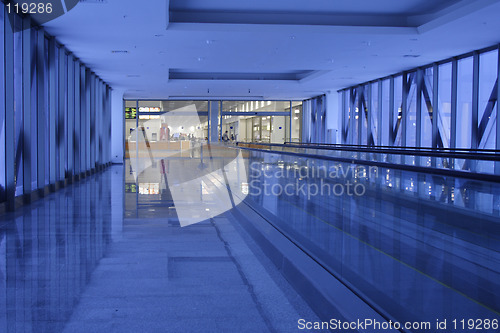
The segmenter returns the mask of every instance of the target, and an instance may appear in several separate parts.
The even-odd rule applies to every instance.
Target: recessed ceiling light
[[[112,50],[111,53],[116,54],[127,54],[130,52],[127,50]]]
[[[165,35],[162,34],[155,34],[154,37],[161,37]]]
[[[406,54],[408,55],[404,55],[403,57],[408,58],[416,58],[420,57],[420,55],[416,55]]]
[[[126,76],[131,78],[134,77],[140,77],[140,75],[134,74],[129,74],[131,75],[128,75]]]

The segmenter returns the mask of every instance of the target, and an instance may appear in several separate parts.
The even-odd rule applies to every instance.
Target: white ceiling
[[[44,25],[46,29],[103,79],[115,89],[124,90],[126,98],[228,98],[303,99],[433,62],[473,50],[500,43],[500,0],[439,1],[435,0],[254,0],[250,1],[216,0],[162,0],[133,1],[129,0],[104,0],[94,4],[91,0],[80,4],[68,13]],[[111,53],[115,50],[123,50],[129,53]]]

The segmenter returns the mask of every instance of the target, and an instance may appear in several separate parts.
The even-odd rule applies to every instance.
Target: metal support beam
[[[66,127],[65,124],[66,102],[66,94],[67,82],[65,82],[66,72],[66,52],[65,47],[61,46],[58,50],[59,54],[58,69],[58,106],[57,129],[57,142],[58,164],[58,170],[57,181],[64,181],[65,177],[65,163],[66,149],[65,145],[66,137],[67,132],[65,131]]]
[[[341,94],[342,98],[341,107],[342,107],[341,114],[341,143],[345,144],[346,143],[346,138],[347,128],[346,124],[347,124],[346,116],[347,112],[347,106],[345,102],[346,96],[346,90],[343,90]]]
[[[288,127],[289,125],[289,129],[288,134],[289,132],[289,136],[287,139],[286,135],[287,131],[285,129],[285,141],[287,141],[291,142],[292,140],[292,120],[294,115],[292,107],[292,102],[290,99],[290,107],[289,118],[289,122]]]
[[[14,33],[13,28],[10,22],[15,14],[9,14],[4,7],[4,50],[5,96],[5,116],[4,120],[5,126],[5,158],[4,162],[5,170],[5,197],[8,210],[14,210],[15,206],[15,159],[15,132],[14,121],[15,117],[14,110]]]
[[[88,109],[89,111],[89,127],[90,141],[89,139],[90,147],[90,162],[89,169],[91,170],[95,168],[96,156],[96,130],[95,126],[96,102],[96,92],[95,94],[96,86],[96,79],[95,74],[91,72],[89,77],[90,79],[89,86],[90,104]]]
[[[494,126],[496,127],[496,137],[495,148],[496,150],[500,150],[500,43],[498,47],[497,78],[497,93],[496,114],[496,118]],[[495,162],[495,174],[500,174],[500,158],[499,161]]]
[[[22,45],[22,89],[23,103],[22,107],[23,119],[23,129],[21,135],[23,142],[23,193],[26,200],[30,201],[32,189],[32,184],[31,145],[32,141],[31,118],[31,55],[32,57],[31,48],[31,19],[28,17],[23,18]]]
[[[437,139],[439,134],[438,131],[438,122],[440,110],[438,97],[439,92],[438,87],[439,89],[439,67],[435,62],[433,65],[433,86],[432,109],[432,119],[431,117],[432,125],[432,148],[437,148]]]
[[[49,41],[49,48],[48,52],[49,58],[48,70],[49,74],[49,116],[49,140],[48,144],[49,148],[49,184],[53,186],[56,184],[56,144],[57,122],[57,108],[56,91],[57,87],[56,64],[56,43],[55,38],[51,37]]]
[[[379,145],[383,145],[382,142],[382,127],[383,129],[382,122],[382,114],[384,110],[382,109],[383,105],[383,100],[382,102],[383,94],[383,84],[382,80],[378,80],[378,115],[377,113],[378,121],[378,129],[377,133],[378,135],[378,139],[377,144]]]
[[[372,86],[369,82],[365,87],[366,94],[365,95],[365,104],[368,110],[366,115],[367,117],[367,136],[366,134],[367,141],[365,144],[369,146],[374,144],[371,140],[372,134],[372,111],[373,113],[372,107],[373,109],[372,100]],[[365,114],[363,111],[363,115]]]
[[[45,136],[46,132],[45,125],[47,115],[45,95],[45,73],[44,69],[45,65],[45,37],[43,28],[37,31],[36,65],[37,81],[37,120],[36,118],[37,137],[37,188],[42,191],[45,186],[45,155],[47,143],[45,140]]]
[[[364,87],[360,85],[357,89],[358,102],[357,106],[358,110],[358,120],[357,125],[358,127],[357,140],[356,144],[362,144],[362,130],[363,126],[362,125],[364,114],[364,110],[362,101],[364,97]]]
[[[392,146],[395,144],[396,133],[394,129],[394,109],[395,97],[394,92],[395,86],[394,77],[392,76],[390,77],[389,106],[389,145]]]
[[[81,79],[80,62],[75,59],[73,67],[74,79],[74,96],[75,100],[74,107],[74,129],[73,146],[74,154],[73,158],[74,174],[78,175],[82,172],[81,165],[81,100]]]
[[[90,129],[91,123],[91,74],[90,69],[84,68],[85,72],[85,101],[86,99],[85,108],[85,139],[86,137],[85,146],[85,171],[88,172],[92,170],[91,162],[92,164],[91,157],[91,127]]]
[[[67,159],[67,175],[71,180],[74,175],[74,141],[75,115],[75,83],[74,58],[72,55],[68,55],[67,62],[67,124],[66,135],[67,149],[66,153]]]
[[[417,90],[416,93],[416,125],[415,142],[415,146],[419,147],[423,146],[422,137],[422,92],[424,83],[423,80],[424,75],[422,69],[418,69],[416,75]]]
[[[473,81],[472,104],[472,113],[471,136],[471,149],[477,149],[479,145],[478,138],[478,118],[479,96],[479,56],[478,52],[473,52]]]
[[[86,69],[82,64],[79,69],[80,73],[80,139],[79,143],[80,149],[80,172],[84,174],[87,170],[86,165],[86,149],[87,143],[86,145],[87,140],[86,127],[86,107],[87,103],[86,94]]]
[[[457,101],[458,83],[458,62],[455,58],[452,62],[452,78],[451,101],[451,117],[450,140],[450,148],[456,148],[457,140],[457,105],[458,99]]]
[[[404,71],[402,79],[402,99],[401,122],[401,146],[405,148],[407,144],[406,135],[407,137],[408,116],[409,112],[408,111],[408,93],[411,86],[411,82],[408,82],[408,74]]]

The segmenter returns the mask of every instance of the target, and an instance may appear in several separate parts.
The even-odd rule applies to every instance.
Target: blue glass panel
[[[448,62],[439,66],[438,95],[438,105],[439,109],[438,114],[438,132],[441,138],[444,147],[449,149],[451,142],[451,100],[452,78],[452,63]]]

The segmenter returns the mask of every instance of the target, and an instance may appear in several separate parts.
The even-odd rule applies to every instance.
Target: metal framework
[[[21,18],[7,12],[4,5],[0,2],[0,13],[4,24],[0,38],[1,81],[0,88],[0,120],[5,130],[1,138],[0,160],[4,163],[0,177],[0,202],[8,211],[16,208],[16,194],[29,201],[91,172],[104,167],[110,163],[110,138],[111,134],[110,107],[110,87],[94,74],[90,75],[90,71],[63,46],[41,28],[32,28],[30,17]],[[13,18],[17,24],[22,24],[24,29],[15,32],[10,22]]]
[[[437,148],[457,148],[458,125],[464,127],[465,120],[469,129],[470,143],[464,148],[477,149],[500,149],[500,121],[497,115],[497,99],[500,94],[498,79],[500,75],[500,45],[465,54],[439,62],[372,81],[338,91],[342,102],[342,143],[372,146],[382,144],[384,136],[388,135],[390,147],[399,145],[398,135],[401,134],[401,147],[411,146]],[[472,58],[471,107],[470,119],[458,119],[459,75],[459,60]],[[439,89],[441,84],[440,67],[451,64],[451,82],[447,81],[450,86],[451,94],[448,114],[450,127],[445,128],[438,121],[441,111]],[[480,74],[481,55],[489,52],[497,52],[497,78],[493,87],[486,86]],[[480,88],[488,89],[489,97],[487,101],[481,101],[486,106],[480,110]],[[387,112],[389,133],[382,133],[382,114]],[[396,92],[396,80],[402,80],[401,102],[399,100],[399,92]],[[372,88],[373,83],[378,83],[378,91],[374,92]],[[388,82],[388,92],[383,89],[383,82]],[[374,119],[378,119],[377,129],[374,123]],[[500,173],[500,167],[497,162],[495,166]],[[374,117],[375,104],[378,114]],[[388,102],[383,104],[384,95]],[[377,139],[372,135],[377,132]]]

